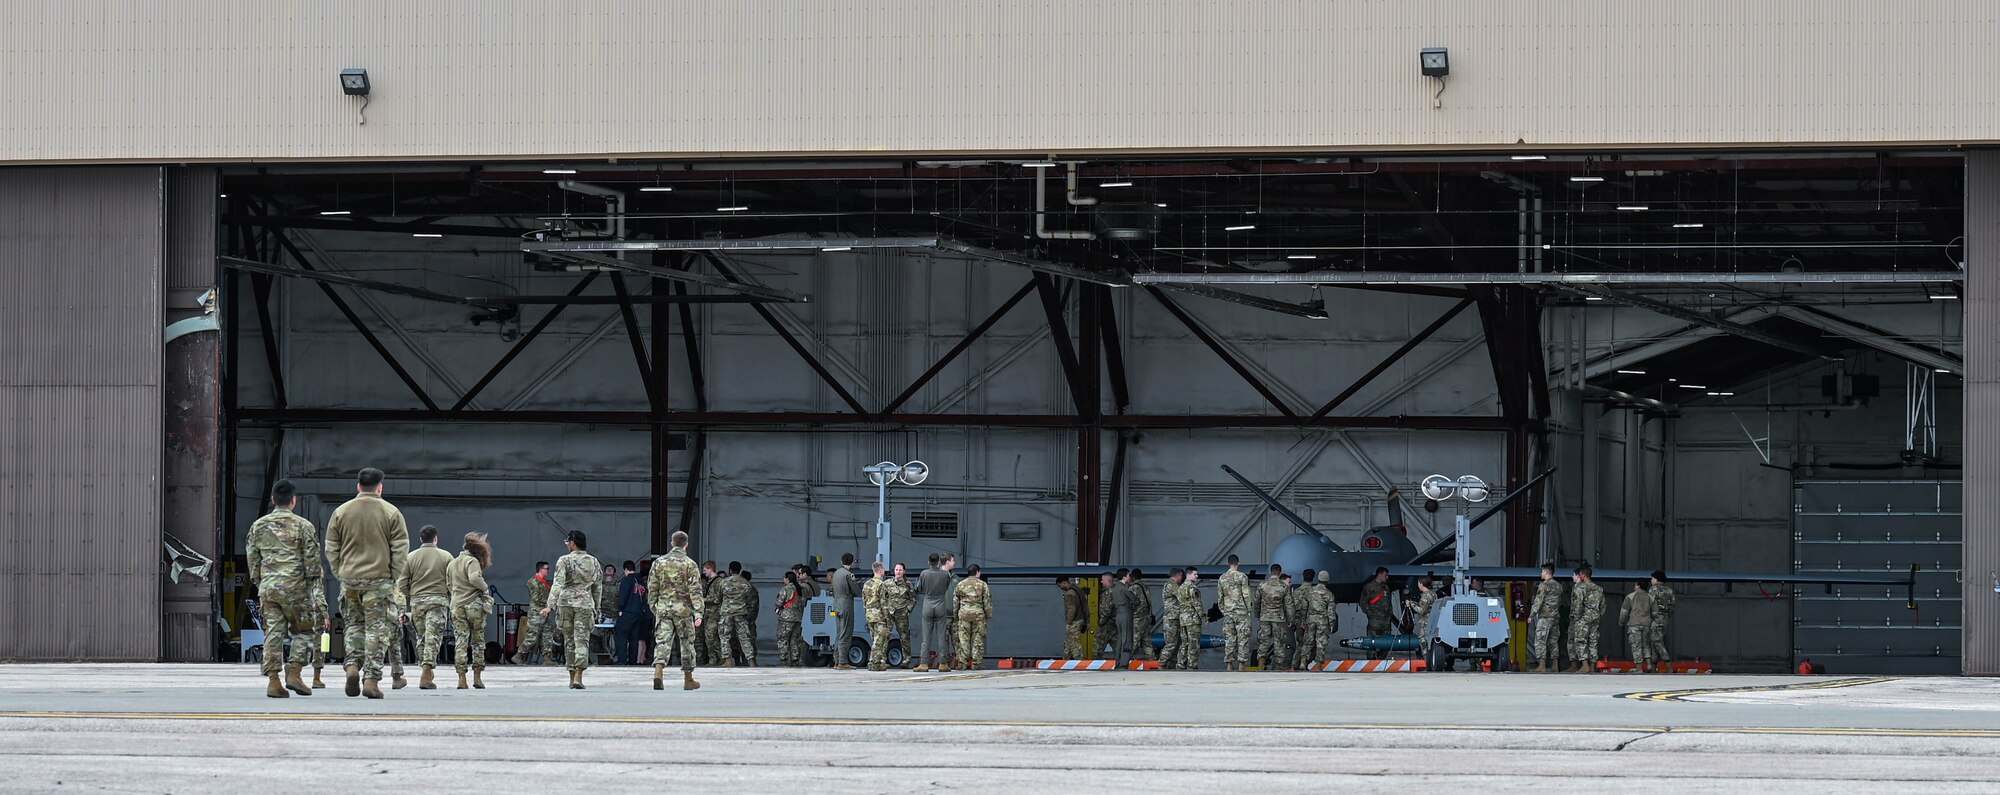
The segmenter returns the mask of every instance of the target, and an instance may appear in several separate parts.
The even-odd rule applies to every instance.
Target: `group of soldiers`
[[[1568,658],[1571,665],[1564,667],[1557,655],[1557,637],[1561,629],[1561,612],[1565,587],[1555,576],[1555,565],[1547,562],[1541,566],[1541,579],[1530,607],[1531,633],[1530,653],[1535,662],[1534,672],[1594,673],[1599,656],[1598,643],[1604,608],[1604,589],[1592,580],[1592,568],[1584,565],[1573,570],[1569,592]],[[1648,582],[1633,582],[1633,591],[1624,598],[1620,610],[1620,623],[1625,629],[1628,648],[1635,664],[1631,671],[1639,673],[1661,671],[1670,658],[1665,641],[1668,625],[1677,600],[1662,571],[1653,571]]]
[[[419,636],[417,657],[422,666],[421,689],[435,689],[434,669],[447,625],[452,626],[460,639],[455,653],[459,688],[483,688],[484,657],[478,643],[463,639],[483,637],[493,603],[482,572],[492,564],[485,534],[466,533],[457,557],[437,547],[437,528],[426,526],[420,531],[421,546],[411,550],[403,514],[381,497],[383,472],[370,468],[358,473],[356,498],[337,508],[328,525],[323,549],[315,525],[296,513],[297,489],[289,480],[279,480],[272,489],[272,511],[254,522],[245,544],[250,578],[256,585],[267,638],[262,665],[269,697],[308,696],[325,685],[320,676],[323,652],[316,635],[333,627],[326,614],[324,574],[328,565],[340,583],[340,611],[344,618],[346,695],[380,699],[384,660],[392,662],[393,690],[406,686],[398,652],[403,624],[411,625]],[[301,677],[308,664],[315,670],[310,686]]]
[[[860,597],[869,637],[868,669],[876,671],[887,670],[892,636],[901,638],[906,655],[901,666],[922,672],[981,668],[993,604],[991,592],[978,564],[969,565],[963,578],[956,574],[957,558],[951,553],[931,553],[928,567],[912,584],[903,563],[872,562],[872,577],[857,586],[852,553],[844,553],[840,565],[828,572],[835,622],[834,658],[836,670],[854,669],[850,661],[854,622],[851,605]],[[801,665],[803,643],[796,616],[780,620],[780,664]],[[799,589],[815,588],[809,569],[794,569]],[[913,635],[911,618],[922,602],[922,631]],[[787,601],[788,591],[780,589],[780,601]]]
[[[1328,572],[1306,570],[1297,586],[1280,565],[1272,565],[1262,583],[1253,589],[1236,556],[1228,557],[1229,569],[1218,578],[1216,606],[1204,608],[1198,567],[1171,570],[1161,590],[1160,630],[1163,637],[1158,658],[1161,669],[1191,671],[1198,667],[1202,629],[1209,621],[1222,620],[1226,671],[1242,671],[1255,662],[1267,670],[1302,668],[1323,658],[1321,654],[1339,626]],[[1096,634],[1101,651],[1114,656],[1121,667],[1133,659],[1153,660],[1154,615],[1151,596],[1142,569],[1122,569],[1100,574]],[[1055,579],[1063,595],[1065,634],[1064,655],[1072,660],[1085,657],[1081,639],[1086,621],[1083,595],[1065,576]],[[1250,638],[1259,624],[1258,642],[1253,649]]]

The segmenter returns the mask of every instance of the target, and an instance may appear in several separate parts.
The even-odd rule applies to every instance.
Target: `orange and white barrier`
[[[1321,672],[1413,672],[1426,670],[1426,663],[1421,660],[1331,660],[1308,664],[1307,670]]]

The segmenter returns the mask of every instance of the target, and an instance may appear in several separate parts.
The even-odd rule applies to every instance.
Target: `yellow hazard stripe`
[[[1849,678],[1822,682],[1717,688],[1675,690],[1669,691],[1648,691],[1617,694],[1618,698],[1657,702],[1682,701],[1694,696],[1740,693],[1824,690],[1869,685],[1895,681],[1897,677],[1871,677],[1867,678]]]

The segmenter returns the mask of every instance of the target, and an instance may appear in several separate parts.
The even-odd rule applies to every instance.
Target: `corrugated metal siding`
[[[1995,572],[2000,572],[2000,492],[1992,487],[2000,481],[2000,152],[1983,151],[1967,153],[1965,326],[1966,356],[1964,399],[1965,500],[1963,564],[1963,670],[1965,674],[2000,675],[2000,593],[1995,593]]]
[[[0,549],[9,550],[9,575],[0,586],[0,659],[158,659],[160,648],[161,277],[162,203],[159,168],[16,169],[0,171],[0,334]]]
[[[0,32],[11,88],[0,96],[0,161],[56,160],[700,155],[723,153],[906,153],[1438,147],[1653,145],[2000,141],[2000,60],[2000,4],[1982,0],[1887,3],[1870,0],[1687,0],[1667,4],[1614,0],[1291,0],[1250,4],[1226,0],[964,3],[906,0],[538,3],[527,0],[160,4],[143,0],[14,3]],[[1418,48],[1449,46],[1453,72],[1440,109],[1430,107],[1435,85],[1417,71]],[[335,81],[338,69],[366,66],[376,89],[365,127]]]
[[[165,350],[163,510],[163,530],[211,559],[218,558],[220,366],[220,334],[204,333],[180,337]],[[165,251],[165,315],[169,321],[200,314],[197,297],[214,285],[217,229],[217,173],[210,167],[167,169]],[[214,582],[188,578],[178,584],[162,577],[164,659],[171,661],[205,661],[214,659]]]

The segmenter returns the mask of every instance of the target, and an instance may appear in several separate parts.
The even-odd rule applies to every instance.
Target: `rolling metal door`
[[[1793,663],[1806,659],[1825,665],[1829,673],[1957,674],[1960,667],[1960,562],[1962,538],[1961,485],[1956,481],[1895,481],[1811,480],[1795,482],[1795,569],[1800,572],[1907,571],[1912,564],[1920,566],[1915,594],[1917,610],[1908,609],[1909,594],[1901,587],[1877,586],[1801,587],[1794,612]]]

